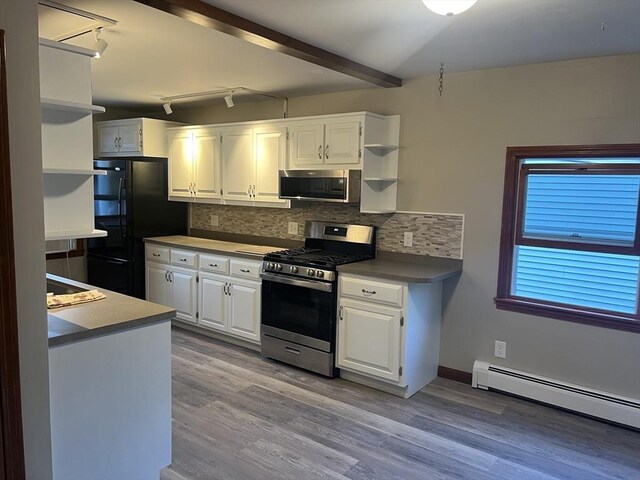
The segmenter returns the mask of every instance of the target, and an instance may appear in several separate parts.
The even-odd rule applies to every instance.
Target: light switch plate
[[[298,223],[296,222],[288,222],[288,234],[295,235],[299,234],[298,233]]]
[[[210,215],[210,226],[215,227],[219,226],[219,219],[218,215],[212,215],[214,214]]]

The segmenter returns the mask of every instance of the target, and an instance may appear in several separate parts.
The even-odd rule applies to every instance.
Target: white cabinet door
[[[360,161],[360,137],[359,132],[360,126],[360,122],[337,122],[335,123],[327,123],[326,127],[326,132],[324,156],[324,162],[327,164],[358,164]]]
[[[119,128],[119,139],[118,143],[119,147],[119,152],[142,153],[142,125],[139,121],[135,123],[127,125],[121,125]]]
[[[221,151],[221,157],[223,176],[223,195],[224,199],[252,201],[252,187],[254,183],[255,175],[255,167],[252,130],[245,128],[239,129],[228,129],[220,132],[222,136]]]
[[[222,331],[227,331],[226,313],[227,309],[225,306],[227,300],[226,289],[227,283],[226,278],[209,275],[205,274],[201,274],[200,278],[199,299],[199,307],[200,317],[198,323],[203,326]]]
[[[256,341],[260,341],[260,284],[256,282],[246,281],[240,281],[233,279],[230,285],[229,308],[229,332],[237,336]]]
[[[290,127],[289,167],[292,168],[300,167],[305,168],[311,165],[322,165],[324,162],[324,124],[307,124],[305,125],[294,125]]]
[[[192,199],[193,167],[193,157],[192,134],[189,130],[185,132],[173,133],[169,135],[169,156],[168,160],[169,170],[169,197],[181,197],[187,199]]]
[[[220,144],[219,135],[215,132],[207,130],[202,130],[194,132],[193,139],[194,167],[195,175],[194,179],[197,198],[218,198],[221,196],[220,191],[220,155],[219,150]]]
[[[338,335],[338,351],[337,366],[381,378],[386,380],[399,381],[399,376],[401,348],[401,310],[341,298],[339,304]]]
[[[279,198],[279,170],[284,169],[286,145],[286,127],[277,127],[275,128],[256,129],[254,133],[256,172],[255,182],[254,201],[259,202],[273,202],[284,203],[287,201]]]
[[[118,152],[118,126],[98,126],[99,152],[100,154],[109,153],[113,153]]]
[[[170,272],[171,296],[171,306],[177,310],[176,318],[193,323],[196,323],[197,301],[197,272],[185,269],[178,269],[171,267]]]
[[[147,262],[146,273],[146,299],[151,302],[166,306],[170,306],[170,284],[168,280],[168,270],[167,266]]]

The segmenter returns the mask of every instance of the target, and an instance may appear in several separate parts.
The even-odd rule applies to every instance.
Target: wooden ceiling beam
[[[201,0],[134,0],[137,2],[174,15],[202,26],[231,35],[249,42],[329,69],[383,87],[402,87],[402,79],[361,64],[284,34],[227,11],[211,5]]]

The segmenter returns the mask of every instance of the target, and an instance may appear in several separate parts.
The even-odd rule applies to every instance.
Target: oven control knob
[[[315,275],[315,271],[312,269],[308,269],[307,271],[307,275],[309,276],[313,276]]]
[[[324,272],[320,270],[316,271],[316,277],[321,278],[325,277],[324,276]]]
[[[298,273],[299,270],[297,266],[291,266],[291,273]]]
[[[275,267],[274,263],[269,263],[267,267],[269,270],[273,270]]]
[[[282,266],[281,264],[277,264],[276,263],[275,268],[277,271],[281,271],[282,270]]]

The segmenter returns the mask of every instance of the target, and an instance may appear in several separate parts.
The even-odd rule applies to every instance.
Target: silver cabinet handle
[[[328,143],[325,147],[325,159],[329,159],[329,146]]]
[[[118,148],[122,148],[122,138],[120,137],[118,137]]]
[[[248,196],[252,197],[251,196],[251,185],[249,185],[247,191]]]
[[[223,286],[223,291],[224,295],[227,295],[227,284],[226,282]]]
[[[160,254],[158,253],[152,253],[152,256],[156,257],[160,257]]]
[[[322,157],[322,145],[319,145],[318,150],[318,157],[321,161]]]
[[[165,271],[165,279],[168,283],[169,279],[169,276],[168,278],[169,272],[167,271]]]
[[[362,293],[365,295],[375,295],[376,293],[376,291],[374,290],[368,290],[362,289]]]
[[[169,279],[170,283],[173,283],[173,272],[169,272]]]
[[[178,260],[181,262],[186,262],[187,260],[187,258],[179,258]]]
[[[117,144],[118,139],[117,135],[114,139],[114,148],[116,148],[117,150],[118,146],[118,142]]]
[[[232,285],[231,284],[227,284],[227,293],[230,297],[231,295],[231,289]]]
[[[339,308],[339,318],[342,322],[343,318],[343,308],[342,304]]]
[[[218,264],[215,264],[209,263],[208,266],[213,267],[218,267]]]
[[[255,199],[256,196],[256,187],[255,183],[252,187],[252,194]]]
[[[240,269],[241,272],[246,273],[250,273],[250,270],[248,269]]]
[[[197,187],[195,182],[193,182],[192,187],[194,196],[196,195],[197,191]]]

